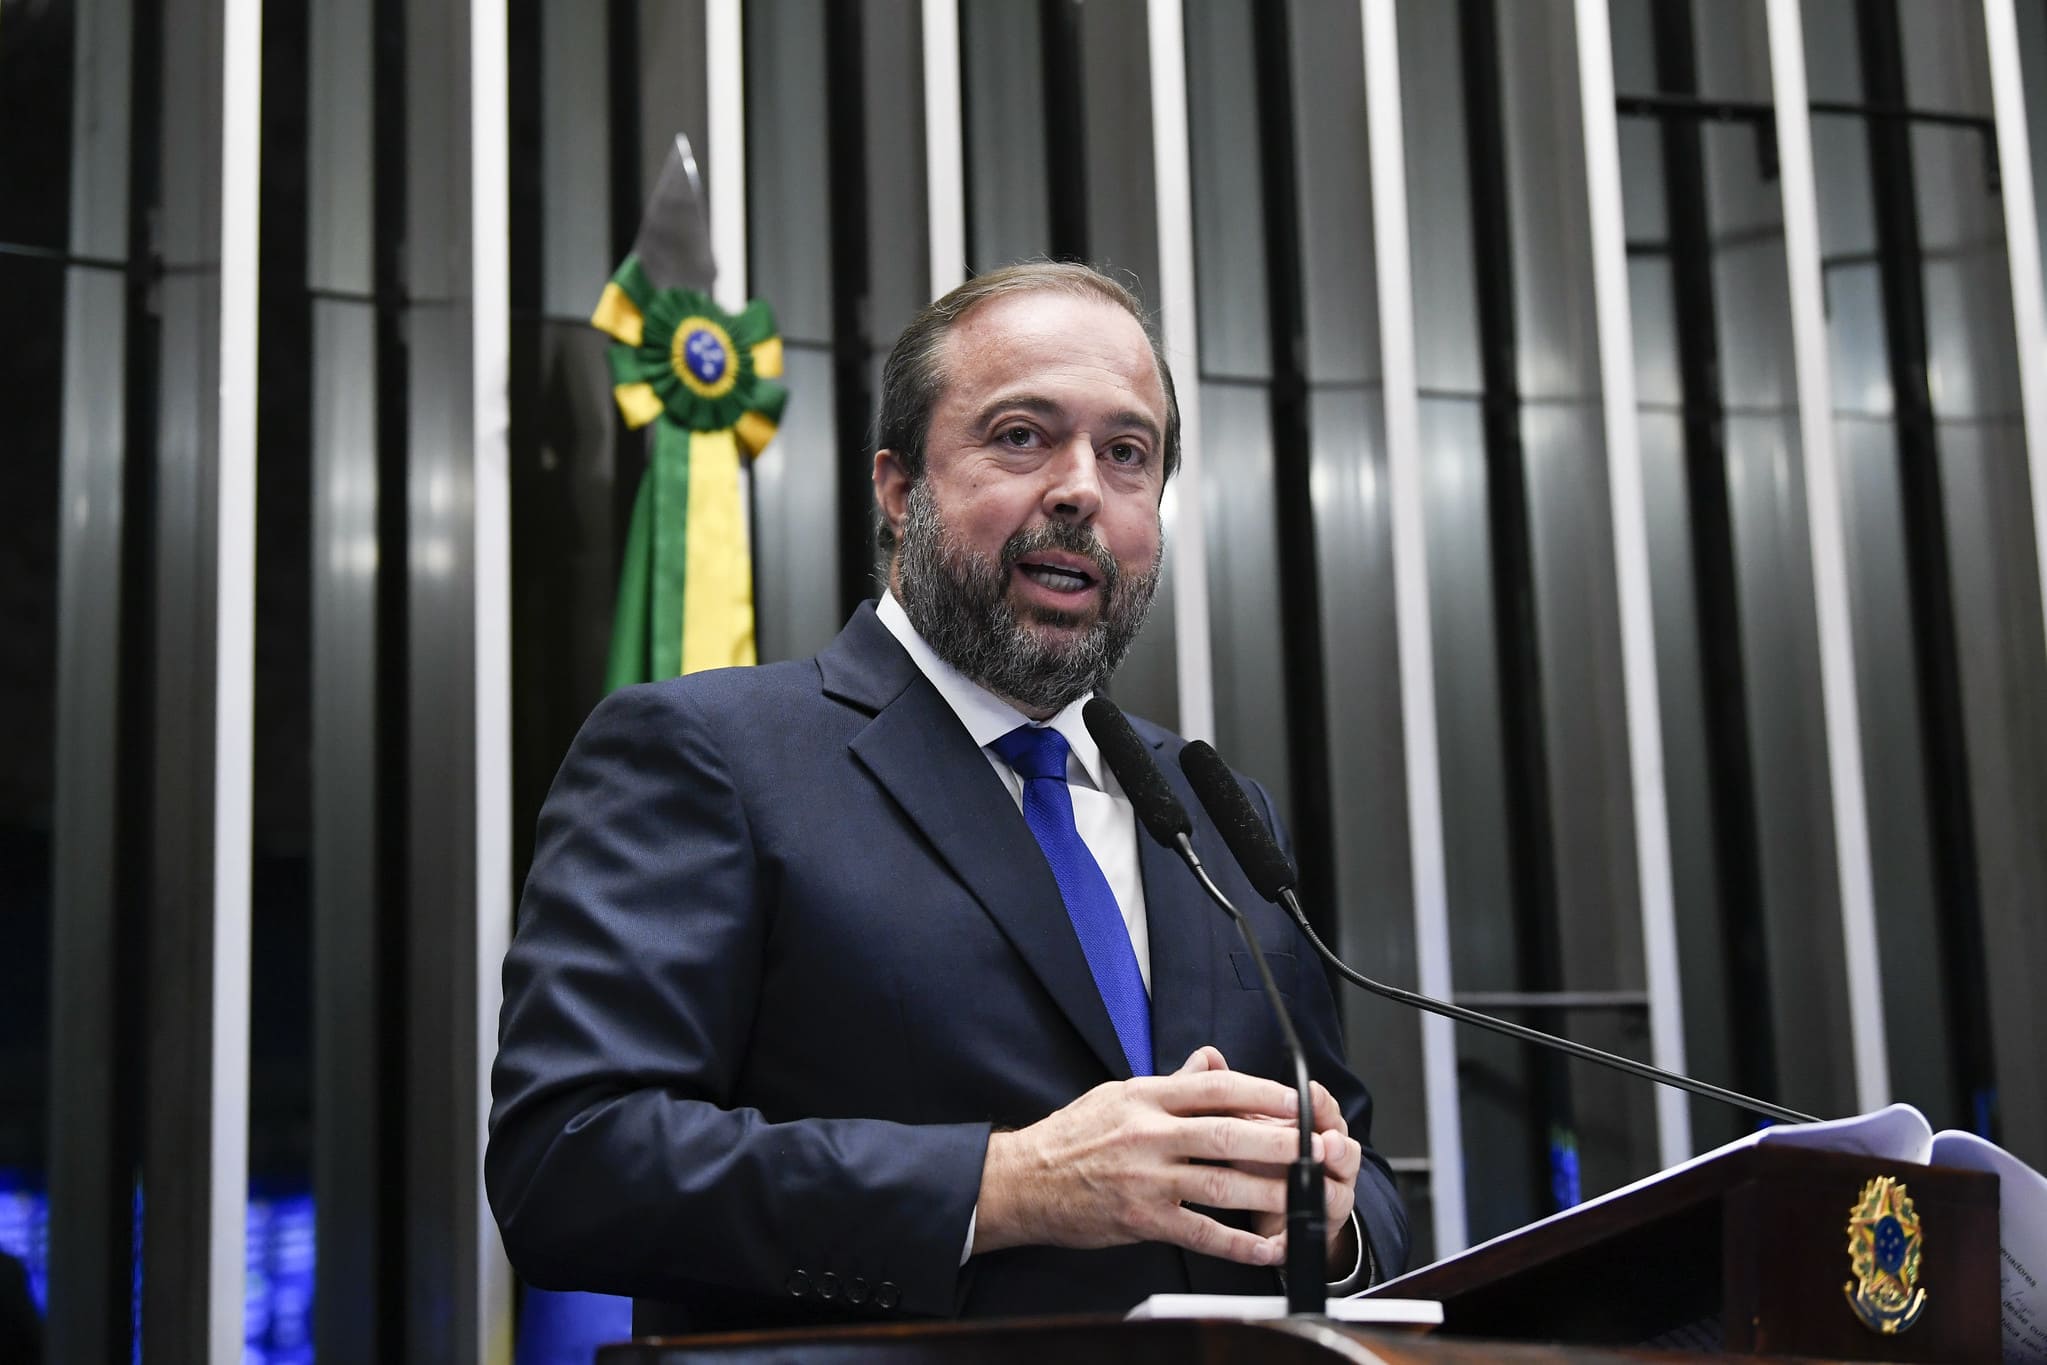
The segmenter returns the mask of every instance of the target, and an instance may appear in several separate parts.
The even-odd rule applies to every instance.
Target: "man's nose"
[[[1089,521],[1098,511],[1101,504],[1101,491],[1097,461],[1091,440],[1082,435],[1077,435],[1061,445],[1047,465],[1048,480],[1045,488],[1044,509],[1048,516],[1068,520]]]

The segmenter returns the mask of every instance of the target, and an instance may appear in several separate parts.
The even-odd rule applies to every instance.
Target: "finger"
[[[1203,1045],[1192,1053],[1176,1074],[1189,1074],[1213,1071],[1227,1071],[1227,1064],[1219,1050],[1210,1045]]]
[[[1353,1184],[1361,1168],[1362,1146],[1345,1133],[1327,1129],[1318,1135],[1321,1140],[1322,1160],[1325,1176]]]
[[[1140,1082],[1168,1112],[1188,1116],[1200,1114],[1267,1115],[1284,1119],[1293,1117],[1299,1109],[1294,1089],[1264,1078],[1224,1069],[1200,1072],[1182,1071],[1165,1077],[1141,1078]]]
[[[1319,1082],[1310,1081],[1310,1085],[1314,1124],[1319,1131],[1333,1129],[1348,1134],[1347,1122],[1339,1105],[1332,1094]]]
[[[1167,1185],[1176,1201],[1211,1208],[1284,1215],[1287,1203],[1287,1184],[1283,1177],[1260,1176],[1234,1166],[1189,1165],[1177,1168]]]
[[[1291,1128],[1223,1115],[1184,1119],[1176,1124],[1166,1140],[1165,1153],[1174,1157],[1228,1162],[1233,1164],[1262,1163],[1285,1168],[1299,1155],[1298,1133]]]
[[[1274,1239],[1232,1227],[1190,1209],[1175,1207],[1167,1212],[1153,1232],[1154,1238],[1201,1254],[1242,1264],[1263,1266],[1278,1265],[1284,1256]]]

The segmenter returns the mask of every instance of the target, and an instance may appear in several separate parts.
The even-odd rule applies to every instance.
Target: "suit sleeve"
[[[769,916],[741,793],[686,685],[665,684],[616,692],[595,711],[576,740],[545,802],[514,942],[507,957],[486,1169],[487,1192],[514,1266],[534,1284],[668,1299],[707,1285],[781,1295],[795,1271],[900,1287],[900,1311],[943,1316],[955,1311],[960,1247],[975,1203],[989,1130],[986,1124],[916,1126],[866,1119],[774,1121],[733,1101],[759,999]]]
[[[1327,1087],[1343,1109],[1350,1134],[1363,1145],[1363,1158],[1355,1188],[1354,1207],[1371,1246],[1380,1282],[1404,1271],[1410,1246],[1405,1207],[1394,1185],[1390,1166],[1370,1145],[1372,1098],[1346,1057],[1339,1017],[1327,974],[1321,968],[1320,958],[1296,925],[1291,928],[1298,962],[1296,1023],[1313,1077]],[[1244,783],[1284,851],[1292,858],[1291,840],[1268,793],[1256,782]]]

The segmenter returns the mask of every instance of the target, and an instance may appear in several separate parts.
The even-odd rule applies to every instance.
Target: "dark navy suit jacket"
[[[1130,1074],[1046,862],[1008,790],[947,705],[866,605],[818,659],[702,674],[608,696],[578,735],[545,804],[505,981],[486,1173],[489,1196],[514,1266],[535,1285],[636,1295],[640,1330],[705,1330],[854,1318],[1124,1311],[1152,1292],[1279,1292],[1274,1274],[1148,1244],[1088,1252],[1026,1247],[960,1261],[990,1128],[1027,1126],[1096,1085]],[[1232,1067],[1284,1080],[1292,1075],[1242,941],[1177,860],[1140,838],[1149,934],[1155,1057],[1169,1071],[1201,1044],[1216,1044]],[[1329,986],[1291,922],[1253,893],[1180,779],[1172,736],[1137,722],[1196,821],[1195,844],[1231,898],[1251,915],[1320,1079],[1365,1141],[1371,1100],[1344,1060]],[[1385,1165],[1368,1147],[1356,1201],[1383,1274],[1405,1262],[1407,1225]]]

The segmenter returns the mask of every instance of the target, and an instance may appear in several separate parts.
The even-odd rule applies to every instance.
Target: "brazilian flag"
[[[684,287],[655,287],[637,252],[627,257],[604,290],[591,322],[616,340],[610,351],[615,399],[631,428],[652,427],[648,466],[636,494],[623,561],[606,689],[708,669],[756,662],[752,577],[741,499],[741,461],[759,454],[775,433],[788,394],[780,382],[783,349],[768,305],[755,300],[735,315],[723,312],[704,292]]]

